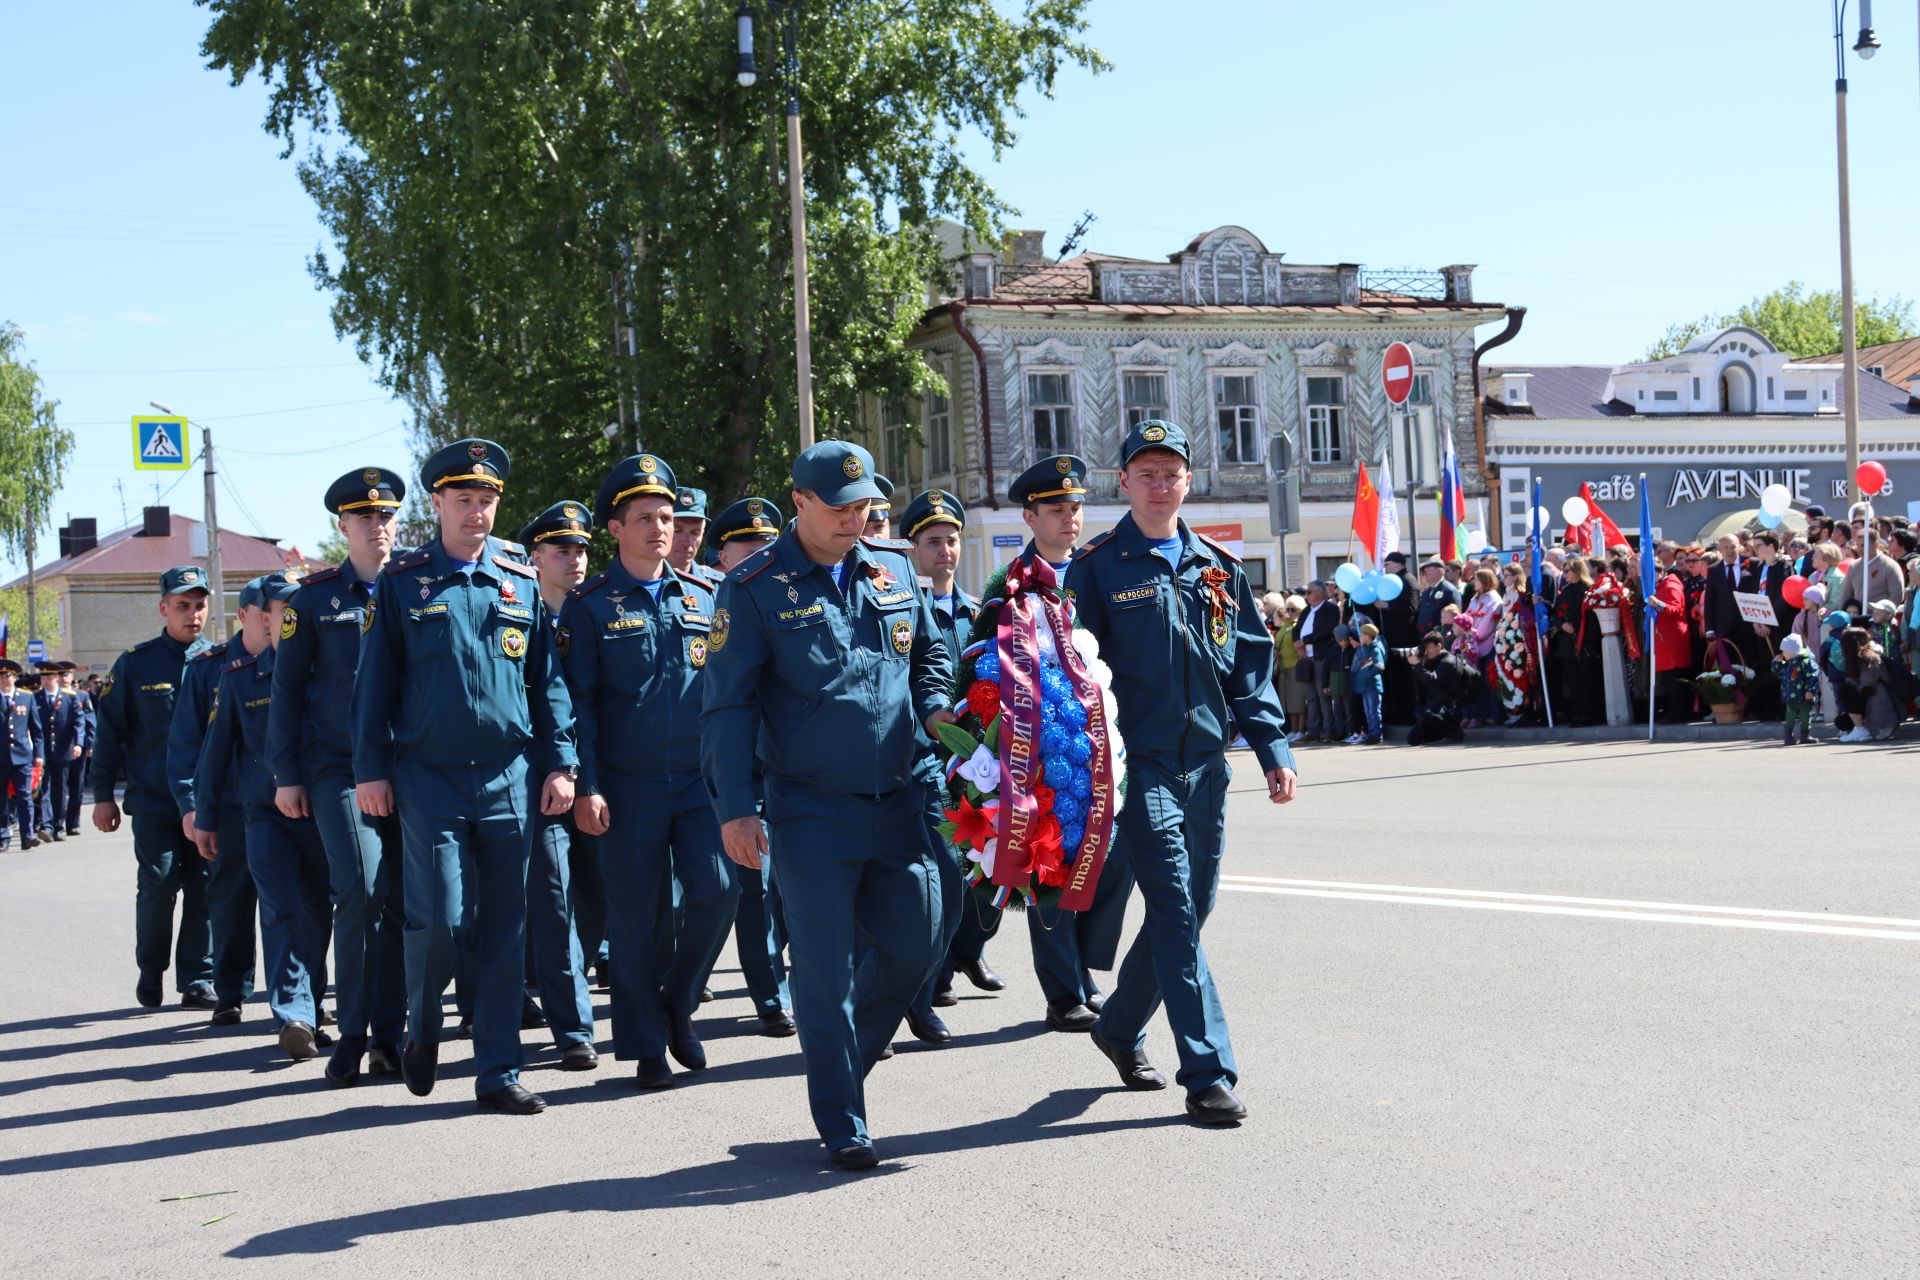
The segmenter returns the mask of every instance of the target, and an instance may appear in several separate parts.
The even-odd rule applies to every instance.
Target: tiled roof
[[[1085,298],[1008,298],[997,292],[993,298],[970,300],[968,306],[981,310],[1004,310],[1096,315],[1181,317],[1211,315],[1233,316],[1344,315],[1355,317],[1409,315],[1440,312],[1497,312],[1504,309],[1504,304],[1493,302],[1461,302],[1374,294],[1363,290],[1361,304],[1208,305],[1141,303],[1104,303]]]
[[[104,536],[92,549],[34,568],[36,582],[64,575],[78,578],[150,574],[156,578],[168,568],[202,559],[191,553],[192,532],[204,522],[172,512],[168,537],[136,537],[140,525],[130,526]],[[289,568],[290,563],[299,565],[303,570],[322,567],[296,552],[282,549],[273,542],[223,529],[220,544],[222,577],[229,578],[243,574],[248,577]],[[20,586],[25,580],[23,576],[6,586]]]
[[[1531,417],[1536,419],[1567,420],[1637,417],[1652,419],[1725,420],[1725,414],[1657,413],[1635,414],[1630,406],[1601,400],[1614,366],[1563,365],[1486,367],[1483,371],[1483,379],[1506,373],[1530,373],[1527,383],[1529,406],[1508,405],[1488,395],[1484,405],[1488,416]],[[1908,391],[1861,369],[1858,377],[1860,417],[1867,420],[1913,419],[1915,415],[1909,409]],[[1773,420],[1804,420],[1817,416],[1808,414],[1765,413],[1739,416]]]
[[[1882,377],[1894,386],[1905,389],[1909,375],[1920,374],[1920,336],[1897,342],[1857,349],[1858,364],[1863,369],[1874,364],[1884,368]],[[1837,362],[1843,359],[1843,353],[1837,352],[1823,358],[1824,361]]]

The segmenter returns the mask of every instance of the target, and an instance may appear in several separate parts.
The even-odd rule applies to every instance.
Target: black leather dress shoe
[[[437,1068],[438,1044],[421,1044],[409,1038],[402,1046],[400,1061],[401,1075],[410,1093],[420,1097],[428,1096],[432,1091],[436,1082]]]
[[[703,1004],[712,1002],[715,997],[711,987],[703,987],[700,997],[700,1002]]]
[[[1097,1020],[1097,1016],[1090,1008],[1076,1000],[1067,999],[1048,1002],[1045,1022],[1049,1028],[1064,1032],[1090,1032]]]
[[[49,832],[50,837],[53,842],[63,842],[65,838],[64,830],[56,828]]]
[[[472,1040],[473,1024],[471,1017],[464,1016],[459,1019],[453,1032],[449,1039]]]
[[[362,1036],[342,1036],[332,1053],[324,1073],[329,1085],[336,1087],[348,1087],[358,1083],[361,1073],[361,1062],[366,1050],[366,1038]]]
[[[779,1038],[791,1037],[797,1033],[797,1026],[791,1014],[784,1010],[763,1012],[759,1015],[761,1024],[761,1034],[768,1037]]]
[[[313,1026],[301,1021],[293,1021],[284,1025],[279,1033],[278,1042],[281,1049],[294,1061],[306,1061],[316,1056],[316,1035]]]
[[[1004,980],[981,958],[957,967],[957,971],[965,975],[976,988],[991,992],[1003,990],[1005,986]]]
[[[1106,1002],[1106,994],[1095,992],[1087,997],[1084,1003],[1086,1007],[1097,1015],[1102,1011]]]
[[[81,833],[81,829],[77,826],[67,828],[66,835],[70,837],[78,837]]]
[[[336,1039],[324,1030],[316,1030],[314,1038],[316,1046],[323,1048],[329,1048],[333,1046]]]
[[[143,972],[136,985],[136,1000],[142,1006],[148,1008],[158,1007],[162,1000],[162,978],[160,974]]]
[[[498,1090],[477,1095],[476,1101],[480,1109],[515,1115],[531,1115],[543,1112],[547,1106],[544,1099],[516,1082]]]
[[[708,1065],[703,1046],[694,1028],[691,1017],[682,1015],[663,1003],[663,1011],[666,1019],[668,1048],[673,1058],[684,1068],[690,1071],[702,1070]]]
[[[523,992],[523,1002],[521,1018],[521,1026],[522,1030],[544,1028],[547,1024],[547,1020],[539,1005],[531,993]]]
[[[941,1018],[929,1010],[924,1013],[910,1007],[905,1015],[909,1030],[918,1039],[929,1044],[945,1044],[952,1041],[954,1035]]]
[[[40,841],[31,835],[23,835],[20,842],[20,847],[22,851],[30,850],[37,847]]]
[[[1138,1050],[1124,1050],[1112,1045],[1101,1037],[1097,1030],[1089,1029],[1089,1038],[1098,1050],[1113,1063],[1125,1088],[1137,1091],[1156,1091],[1167,1087],[1167,1079],[1149,1064],[1144,1053]]]
[[[933,1007],[953,1007],[959,1003],[957,996],[953,993],[952,988],[948,986],[940,989],[935,992],[930,1002]]]
[[[367,1069],[373,1076],[392,1077],[401,1075],[401,1052],[398,1046],[383,1045],[375,1043],[367,1050]]]
[[[895,1051],[891,1045],[887,1045],[881,1051],[877,1056],[877,1061],[883,1061],[891,1059],[895,1056]]]
[[[609,990],[609,965],[605,962],[596,962],[593,966],[593,987],[598,990]]]
[[[215,1010],[210,1020],[210,1025],[217,1027],[224,1027],[238,1025],[242,1019],[240,1005],[222,1005]]]
[[[834,1168],[843,1171],[862,1171],[874,1168],[878,1163],[878,1157],[873,1145],[865,1143],[857,1143],[832,1150],[830,1158]]]
[[[197,982],[192,984],[181,994],[180,1005],[184,1008],[212,1010],[217,1009],[218,1003],[210,983]]]
[[[636,1083],[639,1088],[646,1090],[659,1090],[673,1087],[674,1081],[673,1074],[665,1057],[651,1057],[638,1060],[636,1071]]]
[[[1216,1084],[1198,1093],[1187,1095],[1186,1110],[1197,1125],[1232,1125],[1244,1120],[1248,1113],[1247,1108],[1225,1084]]]
[[[596,1069],[598,1062],[598,1053],[592,1044],[573,1044],[567,1046],[561,1053],[560,1069],[568,1071],[584,1071]]]

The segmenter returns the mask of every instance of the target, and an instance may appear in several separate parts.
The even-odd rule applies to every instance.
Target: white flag
[[[1375,545],[1372,551],[1374,567],[1383,567],[1386,554],[1400,549],[1400,531],[1395,494],[1390,468],[1390,453],[1382,457],[1376,488],[1380,496],[1380,502]]]

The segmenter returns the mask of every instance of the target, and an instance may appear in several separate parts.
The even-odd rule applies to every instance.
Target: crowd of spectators
[[[1309,581],[1301,595],[1266,594],[1260,604],[1276,640],[1276,682],[1296,743],[1380,744],[1391,726],[1407,726],[1409,743],[1459,741],[1475,727],[1547,724],[1577,727],[1605,723],[1607,712],[1603,635],[1619,621],[1623,687],[1631,693],[1634,717],[1645,719],[1650,695],[1661,723],[1779,721],[1787,745],[1816,741],[1815,726],[1831,725],[1841,742],[1891,738],[1920,700],[1920,536],[1902,516],[1876,517],[1870,540],[1864,520],[1833,519],[1809,506],[1805,534],[1750,525],[1706,546],[1657,543],[1652,600],[1643,599],[1640,551],[1623,543],[1596,555],[1556,544],[1544,552],[1537,611],[1525,553],[1422,563],[1415,583],[1402,553],[1389,554],[1380,570],[1403,581],[1393,600],[1358,605],[1334,581]],[[1767,597],[1776,619],[1772,626],[1745,621],[1734,593]],[[1647,609],[1654,610],[1652,653],[1645,652]]]

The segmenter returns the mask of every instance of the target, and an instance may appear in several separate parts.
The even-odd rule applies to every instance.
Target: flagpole
[[[1543,703],[1549,731],[1555,727],[1551,698],[1550,684],[1547,674],[1545,640],[1540,623],[1542,605],[1539,596],[1539,580],[1544,558],[1543,532],[1539,515],[1542,492],[1541,481],[1535,479],[1529,521],[1532,532],[1529,538],[1529,587],[1533,594],[1533,608],[1536,637],[1536,657]]]
[[[1657,665],[1657,616],[1652,597],[1650,593],[1643,603],[1643,611],[1647,622],[1648,685],[1648,743],[1653,744],[1655,736]],[[1646,473],[1640,473],[1641,509],[1641,553],[1644,564],[1654,563],[1652,573],[1656,576],[1659,572],[1658,564],[1645,558],[1654,556],[1649,503],[1646,488]],[[1648,580],[1648,573],[1642,572],[1643,583]]]

